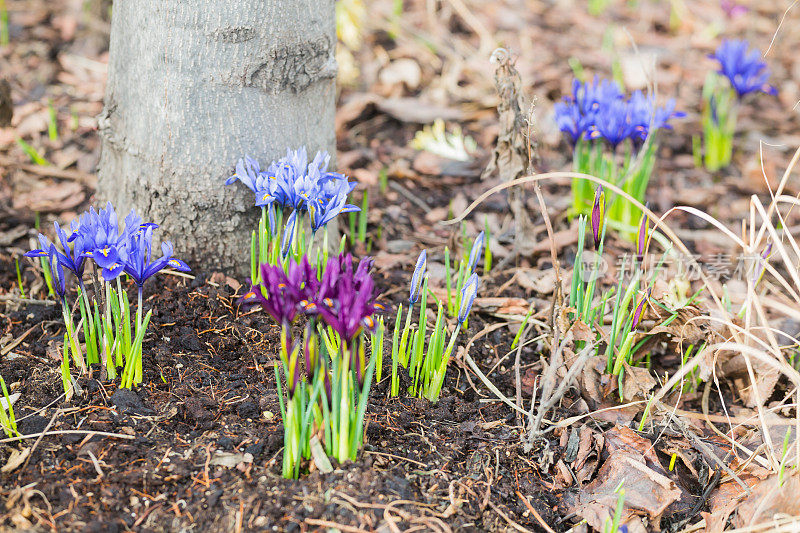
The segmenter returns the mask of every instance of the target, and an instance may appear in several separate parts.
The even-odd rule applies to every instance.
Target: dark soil
[[[7,383],[16,383],[25,403],[16,411],[23,435],[43,431],[82,430],[40,440],[26,465],[4,479],[5,490],[30,484],[38,492],[29,503],[45,522],[88,531],[174,531],[192,526],[204,531],[267,529],[282,531],[307,530],[337,523],[369,530],[391,519],[400,529],[422,524],[435,530],[443,523],[457,530],[501,530],[506,522],[490,504],[518,523],[534,528],[538,525],[516,492],[540,495],[530,503],[552,525],[559,496],[542,489],[535,456],[521,454],[519,429],[510,410],[497,401],[483,401],[454,364],[438,405],[412,398],[387,399],[389,364],[384,370],[384,379],[374,387],[368,412],[367,444],[356,462],[337,465],[331,474],[312,473],[295,482],[280,478],[282,431],[272,361],[278,330],[263,313],[241,313],[232,289],[198,278],[191,281],[164,277],[147,288],[146,305],[155,309],[145,344],[144,387],[132,392],[92,378],[79,380],[83,393],[64,404],[57,362],[46,364],[59,333],[55,307],[28,306],[9,314],[10,334],[17,336],[34,324],[34,332],[14,351],[19,355],[0,364],[0,371]],[[502,334],[478,342],[471,355],[491,367],[498,353],[505,353],[511,340]],[[513,392],[510,373],[491,375],[500,388]],[[94,435],[93,430],[133,437],[126,439]],[[230,466],[214,466],[216,458],[230,458]],[[473,319],[469,337],[484,326]],[[0,462],[6,461],[13,448],[5,447]],[[550,452],[559,454],[556,442]]]

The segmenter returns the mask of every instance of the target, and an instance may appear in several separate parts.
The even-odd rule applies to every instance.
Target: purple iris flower
[[[745,6],[737,3],[731,0],[720,0],[720,6],[723,10],[728,18],[735,19],[740,17],[746,14],[750,10]]]
[[[83,276],[85,268],[84,243],[83,239],[78,235],[70,245],[69,239],[64,231],[58,223],[54,222],[55,231],[59,241],[64,251],[63,253],[57,250],[53,257],[60,263],[62,267],[72,271],[76,276],[80,284],[83,285]],[[41,248],[24,253],[28,257],[43,257],[50,256],[51,243],[41,232],[38,236]]]
[[[646,292],[642,296],[637,305],[635,309],[632,322],[631,329],[635,329],[639,324],[642,318],[648,304],[652,289],[648,288]]]
[[[343,255],[329,259],[320,284],[318,300],[320,317],[341,337],[343,345],[347,346],[350,352],[352,366],[359,384],[363,384],[366,368],[366,359],[363,352],[363,340],[359,335],[365,330],[374,331],[376,324],[373,316],[376,311],[383,309],[382,305],[376,302],[377,295],[370,271],[373,261],[370,257],[363,258],[354,271],[351,254]]]
[[[148,226],[131,235],[127,246],[128,258],[124,265],[124,270],[135,282],[141,288],[146,280],[165,268],[170,267],[183,272],[187,272],[191,269],[184,262],[179,259],[172,257],[173,247],[169,240],[161,243],[162,257],[151,262],[152,238],[153,226]]]
[[[777,89],[767,84],[770,74],[767,64],[761,60],[761,54],[756,48],[748,51],[749,43],[745,40],[724,40],[710,57],[719,61],[720,65],[718,72],[728,78],[732,87],[740,98],[751,92],[762,92],[772,95],[777,94]]]
[[[595,250],[598,250],[603,236],[603,229],[605,221],[605,195],[603,185],[598,185],[595,195],[593,206],[591,212],[591,224],[594,246],[595,244]]]
[[[361,260],[354,271],[352,257],[349,253],[328,260],[321,282],[317,301],[321,318],[339,334],[344,342],[349,344],[365,329],[372,330],[376,326],[372,316],[379,307],[376,302],[377,294],[370,272],[373,260],[368,257]]]
[[[315,269],[304,256],[299,264],[290,258],[286,272],[281,265],[270,265],[266,263],[261,265],[262,283],[254,285],[241,299],[245,302],[260,303],[261,307],[280,325],[286,325],[291,324],[301,311],[309,313],[315,313],[317,309],[316,298],[319,286]]]

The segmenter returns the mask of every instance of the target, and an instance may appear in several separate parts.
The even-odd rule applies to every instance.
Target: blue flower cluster
[[[153,231],[158,225],[144,222],[133,210],[125,219],[123,229],[119,228],[116,212],[109,201],[106,208],[96,211],[93,207],[71,223],[69,237],[58,223],[54,223],[56,234],[61,245],[62,252],[43,235],[39,234],[40,248],[26,253],[28,257],[49,257],[52,269],[56,274],[56,288],[62,298],[65,290],[63,275],[63,269],[73,272],[82,288],[86,258],[91,258],[102,271],[103,279],[110,281],[127,272],[140,288],[147,279],[166,267],[170,267],[180,271],[190,271],[189,267],[182,261],[172,256],[173,248],[170,242],[161,243],[162,257],[153,261],[151,257]]]
[[[288,149],[285,157],[271,163],[266,171],[261,171],[259,164],[255,159],[246,156],[237,163],[235,174],[226,180],[226,186],[239,180],[255,193],[255,205],[269,207],[270,211],[276,206],[309,213],[313,231],[320,229],[339,214],[359,210],[357,206],[347,204],[347,196],[356,186],[342,174],[327,171],[330,158],[328,152],[318,152],[309,164],[305,146],[295,151]]]
[[[740,98],[751,92],[762,92],[772,95],[777,94],[777,89],[767,84],[770,73],[766,63],[761,60],[761,53],[756,49],[748,51],[749,43],[745,40],[724,40],[710,57],[720,62],[718,73],[728,78],[732,87]]]
[[[664,107],[657,107],[653,97],[648,97],[638,90],[628,99],[615,82],[595,79],[591,82],[573,81],[571,97],[565,97],[564,101],[555,104],[555,117],[560,130],[568,134],[573,145],[582,139],[604,139],[615,148],[626,139],[630,139],[633,143],[640,143],[646,139],[649,133],[661,129],[672,129],[668,122],[672,118],[684,117],[685,113],[675,111],[675,99],[670,99]]]

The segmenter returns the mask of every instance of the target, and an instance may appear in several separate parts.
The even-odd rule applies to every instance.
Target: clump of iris
[[[69,352],[75,366],[84,374],[90,365],[100,363],[102,372],[110,379],[117,378],[118,368],[122,368],[122,387],[131,387],[142,382],[142,343],[152,310],[143,317],[143,284],[151,277],[167,267],[184,272],[190,270],[186,264],[173,256],[173,247],[169,241],[161,244],[162,256],[154,261],[152,255],[153,232],[158,225],[146,223],[132,210],[120,228],[114,206],[109,202],[105,208],[97,211],[93,207],[71,222],[69,234],[55,221],[54,228],[58,246],[40,232],[39,237],[40,248],[27,252],[25,256],[42,258],[47,267],[44,271],[60,302],[66,329],[62,370],[65,392],[69,390]],[[121,280],[124,275],[133,280],[137,288],[136,322],[132,323],[131,305]],[[71,272],[77,284],[77,296],[71,307],[68,298],[66,272]],[[81,319],[77,328],[74,323],[72,309],[79,306]],[[85,357],[78,337],[82,328],[85,342]]]
[[[378,294],[371,274],[372,258],[364,258],[354,268],[352,255],[342,254],[329,258],[323,269],[315,267],[304,254],[298,262],[291,256],[285,265],[261,264],[261,282],[253,285],[243,298],[245,303],[258,303],[281,328],[279,360],[275,365],[284,430],[283,475],[288,478],[298,478],[302,462],[311,459],[313,446],[320,446],[328,456],[341,461],[354,460],[364,440],[364,421],[367,400],[377,359],[376,344],[372,343],[371,355],[367,358],[366,334],[375,334],[382,323],[373,316],[384,308],[377,300]],[[305,316],[306,323],[302,338],[293,336],[292,325]]]
[[[626,370],[630,365],[640,364],[643,356],[640,351],[648,337],[643,337],[639,329],[648,304],[655,276],[649,282],[646,277],[645,258],[651,236],[648,216],[643,213],[638,225],[636,241],[636,260],[632,266],[630,281],[626,287],[621,283],[607,287],[601,286],[604,242],[607,222],[605,192],[602,187],[597,187],[589,217],[581,215],[578,220],[578,243],[573,265],[571,285],[568,295],[568,318],[574,323],[581,323],[582,328],[589,332],[588,337],[575,343],[576,353],[591,344],[596,353],[606,358],[606,372],[618,378],[620,399],[631,400],[622,397],[623,383]],[[592,257],[586,255],[587,225],[591,232],[589,236],[596,254]],[[664,258],[653,270],[658,273],[662,266]]]
[[[707,74],[702,93],[703,103],[702,115],[703,147],[700,146],[700,140],[695,137],[693,146],[697,166],[703,165],[708,171],[716,171],[729,165],[733,155],[733,143],[739,107],[747,96],[756,93],[777,94],[777,90],[768,83],[770,72],[758,49],[749,49],[749,43],[745,40],[724,40],[710,57],[719,63],[719,70]]]
[[[339,214],[361,210],[356,206],[347,203],[347,197],[355,186],[345,175],[327,170],[331,158],[327,152],[318,152],[309,163],[305,146],[295,150],[287,149],[286,156],[271,162],[263,172],[257,160],[247,156],[239,160],[234,174],[225,181],[226,186],[238,181],[245,185],[254,193],[255,205],[261,208],[261,216],[257,230],[253,231],[251,241],[251,281],[255,283],[260,281],[260,264],[285,264],[290,255],[297,261],[304,255],[314,258],[313,262],[319,269],[327,263],[327,231],[323,232],[324,245],[318,249],[316,256],[311,252],[317,233]],[[306,235],[306,228],[311,230],[311,235]]]
[[[616,185],[642,203],[653,171],[657,149],[657,134],[660,129],[671,129],[670,119],[686,116],[681,112],[675,111],[675,99],[669,99],[663,107],[657,106],[654,98],[638,90],[627,97],[615,81],[594,79],[590,82],[573,81],[571,95],[555,105],[555,119],[560,130],[565,133],[573,149],[573,167],[575,171],[596,176]],[[639,209],[624,200],[611,197],[609,201],[608,216],[610,222],[631,235],[635,231],[635,224],[640,215]],[[593,192],[589,181],[576,179],[572,182],[573,214],[588,214],[592,204]]]
[[[448,249],[445,248],[445,262],[446,302],[434,297],[437,302],[436,317],[432,331],[427,335],[428,294],[427,251],[423,250],[418,257],[411,277],[407,313],[403,322],[403,305],[398,306],[391,346],[392,366],[390,396],[398,396],[400,388],[400,367],[407,371],[410,383],[408,394],[437,402],[440,396],[448,364],[454,352],[456,340],[460,331],[465,327],[480,285],[480,281],[476,272],[485,246],[485,235],[482,231],[474,240],[468,256],[463,256],[459,262],[455,297],[452,297],[452,284]],[[455,321],[447,341],[448,321],[446,315],[450,315]],[[416,304],[420,306],[417,315],[418,323],[412,326],[412,318]]]

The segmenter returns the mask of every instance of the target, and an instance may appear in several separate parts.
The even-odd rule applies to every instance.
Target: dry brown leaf
[[[577,243],[577,231],[572,226],[569,230],[558,231],[553,234],[553,241],[556,252],[566,247]],[[545,238],[533,246],[532,251],[534,253],[542,253],[550,251],[551,247],[550,239]]]
[[[623,378],[623,388],[622,390],[624,401],[631,401],[637,399],[646,399],[648,394],[656,386],[656,381],[652,376],[650,372],[647,368],[639,367],[633,367],[624,362],[625,374]]]
[[[524,298],[506,297],[479,297],[474,300],[473,308],[484,312],[495,313],[505,315],[526,315],[530,304]],[[429,289],[441,300],[446,299],[447,293],[445,288],[436,287]],[[377,264],[377,256],[376,258],[376,266]]]
[[[383,271],[389,270],[397,266],[406,264],[411,260],[407,254],[395,254],[379,252],[374,255],[374,265],[377,271]]]
[[[22,465],[30,454],[31,449],[27,447],[20,449],[13,448],[7,462],[0,470],[4,473],[12,472]]]
[[[413,160],[412,165],[412,169],[420,174],[433,175],[440,175],[442,172],[442,168],[446,161],[443,157],[437,155],[426,151],[420,151]]]
[[[13,205],[17,209],[27,208],[32,211],[45,212],[62,212],[77,207],[84,201],[85,195],[82,185],[74,182],[67,181],[47,186],[28,193],[22,194],[15,196]]]
[[[422,72],[419,65],[415,60],[408,58],[398,58],[382,69],[379,75],[379,79],[382,84],[388,85],[405,84],[410,90],[414,90],[419,86],[422,76]]]
[[[780,377],[780,371],[771,365],[756,359],[750,359],[755,379],[756,390],[753,389],[745,358],[743,355],[730,352],[718,354],[719,361],[720,375],[730,379],[747,407],[756,407],[759,399],[763,403],[770,397]]]
[[[791,468],[786,468],[782,481],[777,474],[759,483],[751,493],[737,507],[732,520],[735,527],[745,527],[769,521],[776,515],[793,516],[800,516],[800,474]]]
[[[632,429],[628,427],[618,425],[607,431],[604,435],[606,442],[606,450],[610,452],[618,450],[628,452],[644,459],[649,467],[665,476],[669,475],[667,471],[662,465],[650,440],[641,436]]]
[[[701,513],[706,522],[706,531],[709,533],[720,533],[724,530],[730,516],[739,504],[742,498],[746,497],[746,493],[738,482],[734,480],[730,480],[721,484],[710,496],[708,500],[709,513],[705,512]],[[742,481],[751,488],[756,486],[761,480],[743,471],[739,476]]]
[[[606,375],[605,373],[607,362],[605,358],[599,356],[595,356],[588,359],[581,372],[580,379],[580,388],[582,395],[593,409],[601,403],[603,398],[601,386],[602,377]]]
[[[591,478],[596,471],[599,464],[600,454],[604,444],[604,437],[600,434],[596,434],[589,425],[583,425],[580,430],[580,442],[577,455],[573,465],[576,477],[581,484]]]
[[[516,278],[520,286],[524,288],[535,292],[542,295],[548,295],[553,293],[556,285],[556,275],[553,269],[546,270],[518,269]]]
[[[661,517],[667,508],[681,497],[682,493],[672,480],[648,467],[638,453],[620,450],[615,450],[609,456],[600,469],[595,480],[580,490],[573,512],[585,519],[596,530],[603,531],[606,523],[612,519],[618,498],[616,490],[620,485],[625,489],[625,499],[621,523],[625,524],[635,517],[647,517],[651,531],[658,531]]]
[[[457,108],[441,106],[429,103],[417,98],[405,97],[403,98],[393,98],[382,100],[378,100],[375,102],[379,110],[402,122],[416,123],[421,124],[428,124],[433,122],[437,119],[441,119],[447,121],[458,121],[463,120],[463,112]]]

